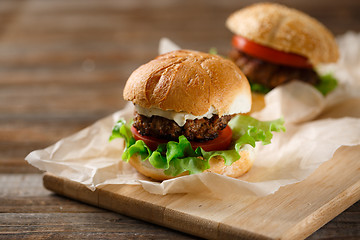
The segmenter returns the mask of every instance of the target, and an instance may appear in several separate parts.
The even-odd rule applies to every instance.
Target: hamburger
[[[266,122],[262,122],[243,114],[249,112],[251,108],[251,93],[249,84],[245,76],[233,62],[218,56],[190,50],[180,50],[161,55],[148,63],[141,66],[133,72],[127,81],[123,93],[124,99],[134,104],[134,120],[128,123],[120,119],[114,126],[110,140],[122,137],[125,141],[125,148],[121,158],[128,162],[139,172],[146,176],[156,180],[163,180],[190,174],[205,172],[212,172],[232,177],[237,177],[247,172],[252,166],[254,159],[253,149],[255,142],[260,141],[265,144],[270,143],[273,131],[284,130],[282,119]]]
[[[280,85],[291,81],[295,79],[308,83],[314,86],[325,95],[336,87],[337,81],[329,74],[320,77],[314,68],[319,64],[336,62],[339,57],[339,51],[334,37],[328,29],[317,20],[300,11],[279,4],[271,3],[258,3],[239,10],[229,16],[226,22],[226,26],[231,32],[235,34],[232,39],[233,48],[228,56],[237,64],[247,77],[251,85],[253,91],[263,94]]]

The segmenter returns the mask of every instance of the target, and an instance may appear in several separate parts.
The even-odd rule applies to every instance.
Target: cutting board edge
[[[344,211],[355,203],[360,200],[360,179],[337,196],[336,196],[314,212],[295,225],[282,235],[281,239],[286,240],[304,239],[319,229],[330,221]],[[329,215],[329,209],[334,209],[331,211]],[[316,221],[312,220],[316,217]]]
[[[138,210],[136,211],[130,211],[125,203],[123,208],[119,205],[116,207],[107,206],[101,203],[104,199],[111,198],[110,195],[115,194],[105,189],[99,188],[94,191],[92,191],[84,185],[64,178],[58,177],[49,173],[45,173],[43,177],[43,184],[45,188],[60,195],[88,204],[98,207],[116,212],[131,217],[139,219],[165,227],[190,234],[196,236],[209,239],[224,239],[224,237],[234,239],[241,239],[248,238],[260,240],[265,240],[274,239],[259,234],[236,228],[214,221],[172,209],[164,207],[160,207],[153,204],[148,204],[144,205],[144,201],[124,196],[120,197],[127,202],[130,200],[135,204]],[[143,214],[150,211],[157,216],[157,217],[152,216],[151,218]],[[187,228],[187,223],[191,222],[192,226]],[[103,194],[103,196],[99,198],[99,194]]]
[[[239,238],[260,239],[276,239],[273,238],[222,223],[201,217],[175,210],[139,199],[132,198],[128,196],[116,194],[107,189],[106,186],[98,188],[93,192],[83,184],[49,174],[45,173],[43,177],[43,183],[45,188],[56,193],[78,201],[116,212],[131,217],[139,219],[162,226],[197,236],[210,239],[221,239],[228,238],[235,239]],[[282,234],[279,239],[303,239],[310,235],[357,201],[360,199],[360,180],[359,180],[311,214]],[[128,207],[127,203],[131,203],[137,211],[133,211]],[[328,208],[334,209],[329,215]],[[115,198],[110,195],[116,195],[115,201],[110,200]],[[137,185],[133,188],[142,188]],[[322,220],[314,221],[314,218]],[[130,186],[123,185],[127,188]],[[327,214],[323,214],[326,210]]]

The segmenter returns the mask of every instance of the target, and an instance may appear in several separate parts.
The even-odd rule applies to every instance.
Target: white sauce
[[[214,115],[218,114],[217,110],[212,106],[210,108],[204,115],[198,116],[183,112],[176,112],[172,110],[167,110],[167,111],[155,108],[144,108],[138,105],[134,105],[136,110],[139,114],[149,117],[154,116],[159,116],[175,121],[180,127],[184,126],[187,120],[191,120],[205,118],[210,119]],[[229,110],[222,115],[228,115],[240,113],[246,113],[250,111],[251,105],[251,100],[244,95],[240,94],[235,98],[233,103],[230,106]]]
[[[208,112],[203,115],[199,116],[196,116],[188,113],[182,112],[176,112],[172,110],[169,110],[165,111],[160,109],[152,108],[147,109],[137,105],[135,105],[135,108],[138,113],[145,116],[150,117],[155,115],[156,116],[160,116],[174,121],[181,127],[185,125],[187,119],[191,120],[203,118],[210,118],[216,113],[215,109],[211,106]]]

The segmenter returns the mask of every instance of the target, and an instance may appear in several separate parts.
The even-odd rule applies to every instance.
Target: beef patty
[[[318,75],[313,69],[292,67],[290,66],[280,65],[268,62],[248,55],[243,52],[233,48],[229,55],[231,59],[235,62],[247,77],[250,83],[257,83],[265,86],[270,89],[274,88],[279,85],[290,81],[295,79],[303,81],[313,85],[315,85],[320,81]]]
[[[225,128],[232,117],[231,115],[225,115],[221,117],[217,115],[213,115],[213,117],[209,119],[205,118],[191,120],[187,120],[184,126],[180,127],[175,121],[165,118],[158,116],[146,117],[148,116],[141,115],[136,112],[135,111],[135,115],[133,125],[139,132],[142,135],[149,136],[171,140],[178,140],[179,136],[183,135],[190,141],[205,141],[215,139],[218,135],[219,131]]]

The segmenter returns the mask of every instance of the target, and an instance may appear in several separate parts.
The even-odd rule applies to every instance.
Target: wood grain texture
[[[56,195],[45,189],[42,185],[42,174],[1,174],[0,179],[0,239],[47,239],[51,238],[60,239],[127,239],[194,239],[191,236],[137,220],[99,208],[91,206]]]
[[[65,1],[55,0],[1,0],[0,5],[0,198],[0,239],[83,238],[164,239],[170,238],[183,239],[193,238],[170,230],[85,205],[53,194],[43,189],[40,172],[26,163],[23,159],[30,151],[47,147],[60,139],[78,131],[99,119],[123,107],[122,92],[125,81],[134,69],[156,56],[159,38],[166,36],[185,48],[205,51],[216,46],[220,54],[226,55],[230,48],[231,33],[224,26],[226,17],[236,9],[254,2],[249,0],[209,1],[198,0],[186,1],[108,0],[104,1],[90,0]],[[336,36],[349,30],[360,31],[360,2],[355,0],[333,1],[322,0],[316,1],[287,1],[286,4],[306,12],[323,22]],[[331,238],[354,239],[360,236],[359,202],[312,235],[310,239],[327,239]],[[97,219],[90,223],[94,230],[90,231],[83,220],[79,225],[72,225],[82,217],[76,213],[83,214],[82,218]],[[61,206],[67,211],[66,221],[61,223],[62,213]],[[12,225],[11,235],[4,234],[3,228]],[[171,221],[172,211],[166,210],[165,221]],[[55,224],[47,230],[41,226],[46,222]],[[21,231],[29,225],[33,227],[31,231]],[[13,218],[11,224],[6,220]],[[95,214],[87,217],[87,213]]]
[[[264,197],[256,197],[235,195],[228,199],[216,199],[205,196],[198,196],[191,194],[172,194],[164,196],[147,193],[140,186],[114,185],[100,187],[96,191],[92,192],[83,185],[72,181],[47,174],[44,178],[44,186],[48,189],[68,197],[130,216],[202,237],[216,239],[302,239],[308,236],[340,213],[360,199],[360,146],[356,147],[342,147],[335,154],[333,158],[320,166],[314,173],[304,181],[284,187],[274,194]]]

